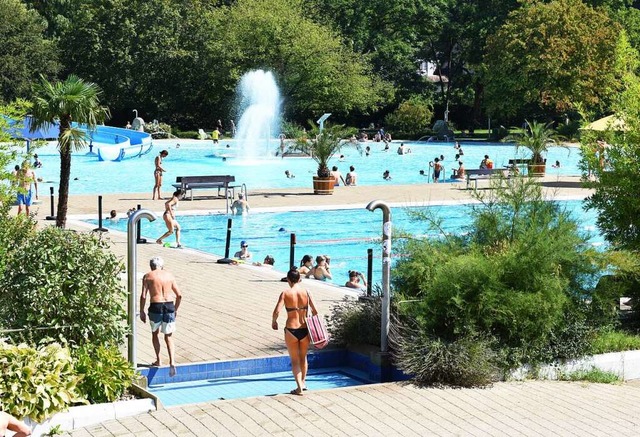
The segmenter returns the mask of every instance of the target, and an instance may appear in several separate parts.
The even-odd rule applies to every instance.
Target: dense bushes
[[[18,346],[0,342],[0,409],[21,417],[29,416],[38,422],[77,403],[115,401],[132,382],[134,371],[120,353],[117,346],[123,342],[126,330],[124,306],[126,293],[121,284],[119,276],[123,269],[122,263],[107,250],[107,243],[95,235],[72,232],[52,227],[37,231],[33,221],[23,215],[15,217],[0,214],[0,286],[3,291],[0,295],[0,330],[8,329],[1,334]]]
[[[93,403],[112,402],[121,397],[124,392],[132,383],[135,373],[131,366],[116,347],[111,347],[87,345],[74,352],[76,358],[75,369],[82,377],[79,386],[82,393]]]
[[[88,345],[70,353],[70,349],[55,343],[35,348],[23,343],[19,345],[11,345],[0,341],[0,411],[6,411],[20,418],[29,417],[37,422],[41,422],[56,413],[67,410],[71,406],[79,404],[109,402],[117,400],[132,383],[135,373],[116,347],[94,346]]]
[[[328,328],[332,339],[332,343],[343,345],[367,345],[380,346],[381,330],[381,325],[380,321],[381,313],[381,301],[378,297],[374,298],[356,301],[345,297],[343,301],[333,307],[331,315],[329,318]]]
[[[40,347],[36,349],[25,344],[15,346],[0,341],[0,410],[5,411],[19,418],[29,417],[36,421],[40,422],[57,412],[64,411],[73,404],[85,401],[78,390],[79,377],[74,371],[73,362],[68,350],[55,343]]]
[[[429,126],[427,126],[433,115],[432,104],[424,98],[414,97],[401,103],[397,109],[386,117],[385,122],[387,130],[394,133],[395,136],[401,138],[417,138],[425,134]]]
[[[493,188],[490,195],[478,196],[481,204],[472,210],[472,224],[465,235],[444,235],[439,239],[408,239],[398,250],[408,255],[397,263],[393,276],[397,299],[412,302],[398,306],[399,321],[423,349],[422,353],[413,352],[407,340],[395,339],[402,346],[395,351],[396,362],[401,368],[414,373],[425,382],[436,382],[466,385],[465,381],[485,381],[495,363],[505,369],[526,362],[534,363],[551,360],[577,357],[589,352],[591,339],[598,325],[612,323],[601,314],[595,323],[590,320],[591,307],[584,303],[592,295],[601,263],[600,255],[586,243],[586,237],[580,234],[576,222],[557,203],[544,201],[539,185],[521,178]],[[483,370],[463,377],[461,371]],[[440,224],[432,220],[431,224],[438,230]]]
[[[19,328],[24,330],[7,334],[15,342],[24,341],[33,344],[54,339],[61,342],[66,342],[73,346],[87,343],[102,344],[119,344],[123,341],[126,330],[124,306],[126,294],[118,276],[123,270],[122,264],[114,255],[107,251],[107,243],[95,235],[76,233],[51,227],[29,235],[7,257],[5,270],[0,282],[3,292],[0,296],[0,328]],[[3,225],[12,228],[16,234],[22,232],[22,221],[6,218]],[[10,231],[4,238],[10,239]]]

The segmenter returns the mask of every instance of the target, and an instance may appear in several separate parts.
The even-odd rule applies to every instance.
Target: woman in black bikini
[[[312,314],[316,315],[317,311],[308,291],[304,289],[300,286],[300,274],[294,267],[287,273],[287,281],[290,287],[281,293],[273,313],[272,324],[272,328],[278,331],[278,325],[277,320],[280,310],[284,306],[287,313],[287,318],[284,330],[285,341],[290,357],[292,366],[292,370],[297,386],[298,387],[289,393],[296,395],[302,395],[306,387],[305,383],[308,365],[307,364],[307,353],[310,341],[306,320],[309,307],[311,307]]]
[[[162,159],[168,156],[168,151],[163,149],[155,159],[155,163],[154,178],[155,182],[153,190],[152,200],[155,200],[157,195],[157,199],[160,200],[162,199],[161,194],[162,176],[165,171],[162,166]]]

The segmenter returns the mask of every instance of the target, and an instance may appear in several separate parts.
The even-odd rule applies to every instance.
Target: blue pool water
[[[225,378],[150,385],[148,390],[158,397],[165,407],[227,399],[236,399],[257,396],[268,396],[288,393],[296,387],[291,371],[282,372],[257,374]],[[341,368],[323,368],[309,371],[306,380],[308,391],[354,386],[368,384],[364,373],[348,367]]]
[[[336,210],[254,213],[233,219],[230,257],[239,249],[241,240],[246,240],[253,255],[253,261],[262,261],[268,253],[275,257],[275,269],[284,272],[288,271],[290,234],[295,232],[297,243],[295,247],[296,265],[304,254],[316,255],[325,254],[331,255],[331,268],[334,278],[333,283],[343,285],[348,278],[348,270],[367,271],[367,248],[373,248],[373,283],[381,282],[381,251],[380,242],[382,217],[380,213],[373,213],[362,208]],[[223,214],[177,216],[182,228],[182,243],[186,246],[217,255],[224,255],[226,236],[227,216]],[[402,231],[417,236],[439,236],[429,229],[426,223],[410,220],[408,211],[425,208],[442,218],[444,231],[451,233],[463,233],[469,224],[470,205],[446,205],[418,208],[392,208],[394,245]],[[596,211],[582,211],[582,201],[568,201],[563,203],[579,221],[584,231],[591,234],[591,244],[600,245],[604,242],[602,237],[595,234]],[[142,235],[153,241],[165,232],[166,228],[163,221],[159,219],[151,223],[143,220]],[[127,221],[123,219],[117,222],[103,221],[103,226],[126,232]],[[392,248],[395,259],[399,256],[396,245]],[[166,242],[175,243],[171,236]]]
[[[223,140],[219,146],[214,147],[212,141],[182,140],[155,140],[152,152],[140,157],[118,162],[100,162],[96,156],[87,156],[86,151],[76,152],[72,156],[70,194],[94,194],[151,192],[153,185],[154,160],[160,150],[167,149],[169,154],[162,164],[166,170],[163,188],[166,195],[171,190],[177,176],[227,174],[234,175],[238,184],[245,183],[250,191],[261,188],[298,188],[310,191],[317,164],[311,158],[274,158],[249,162],[243,162],[233,157],[235,144],[233,140]],[[362,155],[350,145],[342,149],[343,161],[337,156],[330,161],[330,166],[336,165],[344,176],[349,170],[349,166],[354,165],[359,176],[358,183],[362,185],[397,184],[425,184],[428,178],[419,174],[420,169],[428,172],[428,163],[437,156],[444,155],[445,176],[451,177],[451,170],[457,167],[452,143],[404,143],[414,152],[406,155],[397,155],[396,150],[400,142],[393,141],[388,152],[383,152],[383,143],[362,143],[371,147],[371,156]],[[525,151],[516,152],[515,145],[508,143],[461,143],[465,154],[462,158],[467,169],[477,168],[485,154],[489,154],[494,161],[496,169],[508,165],[509,159],[529,157]],[[52,185],[56,191],[59,178],[59,156],[53,143],[37,150],[44,167],[36,170],[37,176],[47,181],[42,184],[41,192],[47,192]],[[559,160],[561,164],[560,168],[555,169],[548,165],[547,170],[548,175],[579,175],[578,164],[580,157],[580,149],[555,147],[550,149],[547,158],[549,164]],[[384,170],[389,170],[392,178],[389,182],[381,178]],[[286,169],[297,177],[289,179],[284,174]]]

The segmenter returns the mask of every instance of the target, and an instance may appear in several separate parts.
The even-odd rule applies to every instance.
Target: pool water
[[[158,397],[165,407],[228,399],[236,399],[257,396],[268,396],[288,393],[296,387],[291,371],[284,372],[257,374],[225,378],[150,385],[148,390]],[[308,391],[363,385],[370,383],[366,378],[365,373],[348,367],[338,367],[309,370],[306,380]]]
[[[233,217],[230,257],[240,248],[240,240],[246,240],[253,255],[253,261],[262,261],[268,253],[275,258],[275,270],[286,272],[289,268],[290,233],[296,233],[295,260],[296,266],[305,253],[314,256],[327,254],[331,257],[332,283],[342,285],[348,280],[348,270],[357,270],[364,273],[367,269],[367,249],[373,249],[373,283],[381,282],[381,246],[382,218],[380,213],[374,213],[363,208],[357,209],[289,211],[285,212],[253,212],[247,216]],[[464,233],[469,225],[471,205],[435,205],[421,208],[392,208],[393,234],[394,244],[392,248],[394,259],[402,255],[397,253],[397,238],[404,232],[423,237],[438,237],[437,233],[429,229],[426,223],[412,220],[408,211],[427,210],[443,219],[442,226],[446,232],[457,234]],[[224,255],[228,215],[223,214],[177,216],[182,228],[181,240],[185,246],[221,256]],[[561,202],[578,219],[583,231],[590,235],[592,245],[603,245],[603,238],[595,233],[596,211],[583,211],[581,201]],[[154,222],[142,221],[142,234],[152,242],[166,231],[165,223],[160,218]],[[114,223],[109,220],[103,221],[103,226],[126,232],[127,221],[123,219]],[[173,237],[169,237],[165,242],[174,243]],[[97,220],[91,220],[91,224],[97,224]]]
[[[232,140],[223,140],[217,147],[210,141],[184,140],[154,140],[152,152],[142,156],[117,162],[98,161],[97,156],[86,156],[86,150],[73,153],[71,169],[70,194],[95,194],[152,192],[153,182],[154,160],[160,150],[167,149],[170,155],[163,160],[163,166],[167,171],[164,176],[163,190],[167,195],[177,176],[196,175],[234,175],[238,184],[245,183],[250,190],[265,188],[297,188],[311,190],[312,176],[316,174],[317,163],[309,158],[272,158],[247,162],[234,158],[236,143]],[[329,167],[336,165],[344,176],[349,170],[350,165],[355,166],[359,185],[402,184],[423,184],[431,181],[418,173],[422,170],[429,174],[429,161],[444,154],[444,175],[450,178],[453,168],[458,168],[452,143],[404,143],[413,150],[411,154],[397,155],[396,150],[400,142],[393,141],[388,152],[383,151],[383,143],[366,142],[361,145],[371,147],[370,155],[361,154],[352,146],[346,146],[342,149],[343,159],[336,155],[330,162]],[[512,143],[466,143],[461,143],[465,154],[462,158],[467,169],[477,168],[486,153],[491,156],[496,169],[508,165],[509,159],[528,157],[528,152],[516,149]],[[547,174],[560,176],[579,175],[578,164],[581,154],[578,148],[551,147],[547,156]],[[43,164],[42,168],[36,169],[37,176],[45,179],[40,192],[47,192],[51,185],[56,191],[59,180],[59,155],[53,142],[44,147],[36,150]],[[383,180],[382,173],[389,169],[391,180]],[[295,174],[296,178],[286,178],[285,173],[286,169]],[[557,159],[562,163],[558,169],[550,167]]]

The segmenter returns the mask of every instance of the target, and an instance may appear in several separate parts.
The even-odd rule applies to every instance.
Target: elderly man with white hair
[[[182,295],[172,274],[163,270],[164,262],[161,257],[157,256],[150,260],[151,271],[144,275],[142,282],[142,290],[139,307],[141,321],[146,324],[147,316],[144,311],[148,294],[150,302],[148,313],[149,322],[152,332],[152,341],[157,360],[151,366],[161,366],[159,333],[163,333],[169,356],[170,376],[175,376],[176,370],[174,356],[174,346],[172,336],[176,329],[176,323],[177,311],[181,303]]]

